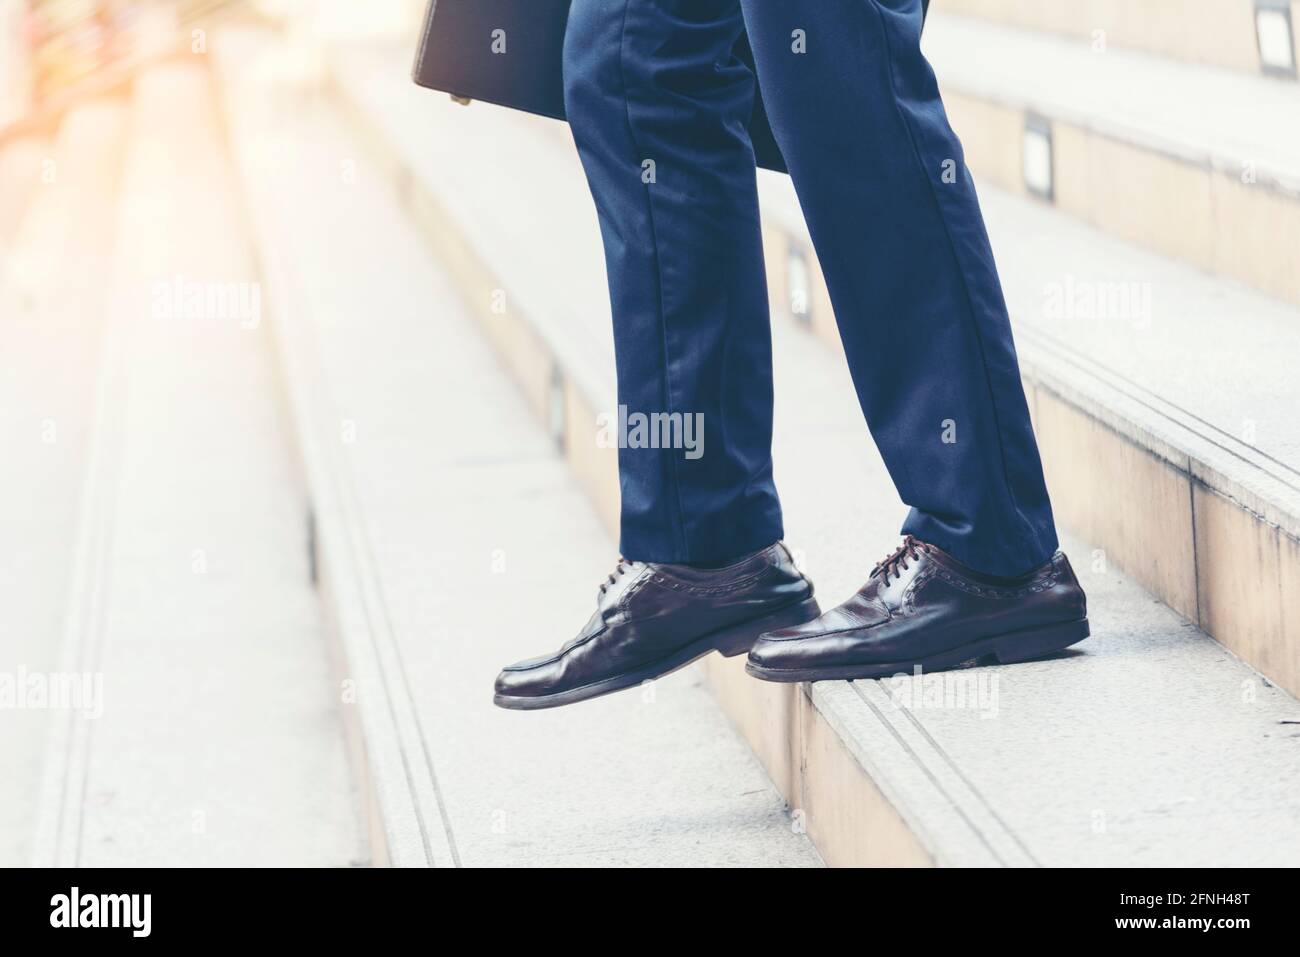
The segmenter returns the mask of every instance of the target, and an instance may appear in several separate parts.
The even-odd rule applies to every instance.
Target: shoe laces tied
[[[898,548],[873,568],[871,577],[876,577],[879,573],[883,580],[887,581],[891,575],[896,579],[901,577],[901,572],[908,568],[908,559],[917,560],[921,554],[929,551],[929,545],[908,534]]]
[[[609,575],[605,582],[600,585],[600,594],[604,595],[608,589],[614,585],[627,571],[629,564],[625,558],[620,556],[616,565],[614,572]]]

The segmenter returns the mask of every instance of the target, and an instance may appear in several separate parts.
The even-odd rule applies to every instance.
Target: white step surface
[[[358,104],[380,101],[388,106],[367,116],[414,166],[422,180],[443,177],[449,184],[476,177],[493,186],[492,190],[443,189],[438,196],[465,226],[464,238],[472,248],[512,249],[515,268],[502,277],[507,298],[535,303],[546,323],[580,323],[583,333],[558,345],[568,351],[566,364],[590,392],[608,398],[601,406],[613,408],[614,369],[606,360],[614,345],[608,317],[568,307],[565,300],[591,301],[606,295],[603,251],[585,178],[572,175],[576,158],[567,124],[527,114],[511,114],[516,123],[503,123],[499,109],[477,104],[430,113],[435,107],[452,107],[445,95],[413,85],[396,63],[404,46],[381,45],[334,58],[335,82],[347,86]],[[529,252],[547,229],[569,238],[565,249],[582,268],[555,268],[555,263]],[[546,183],[554,201],[545,212],[558,218],[550,222],[539,219],[535,199],[538,182]],[[512,216],[502,216],[502,210],[515,210]]]
[[[341,694],[329,678],[323,624],[310,578],[305,501],[281,407],[269,329],[253,309],[233,314],[209,307],[193,316],[171,314],[170,283],[254,283],[257,278],[204,66],[194,60],[155,67],[136,81],[119,213],[106,350],[61,670],[102,681],[95,719],[68,710],[55,713],[34,857],[37,864],[105,866],[348,865],[366,859],[339,714]]]
[[[0,235],[0,442],[6,451],[0,478],[0,644],[0,679],[12,688],[21,685],[24,673],[39,683],[56,667],[83,480],[105,312],[103,290],[108,278],[116,213],[116,188],[127,115],[121,102],[99,101],[82,105],[68,114],[54,143],[42,149],[37,143],[9,144],[0,162],[5,179],[0,185],[0,214],[16,216],[7,250]],[[12,702],[0,708],[0,765],[10,770],[0,777],[0,866],[24,865],[29,860],[49,711]]]
[[[934,13],[938,15],[957,13],[1031,30],[1039,30],[1071,37],[1079,44],[1106,50],[1125,47],[1175,59],[1212,64],[1256,74],[1263,68],[1256,26],[1257,0],[1045,0],[937,0]],[[1286,60],[1280,32],[1274,28],[1269,34],[1271,61]],[[1267,7],[1274,16],[1284,16],[1288,0],[1271,0]],[[1293,21],[1300,20],[1300,0],[1289,0]],[[1300,55],[1300,44],[1292,55]]]
[[[984,683],[991,707],[938,707],[894,699],[892,682],[824,682],[811,686],[812,701],[940,864],[1149,865],[1300,864],[1300,772],[1289,728],[1300,716],[1300,705],[1112,569],[1083,542],[1065,540],[1089,595],[1094,637],[1076,651],[1049,661],[961,672],[955,679]],[[595,293],[594,214],[575,212],[573,194],[582,177],[575,156],[540,159],[557,136],[538,124],[490,107],[463,109],[412,88],[391,52],[339,51],[337,87],[390,140],[405,174],[451,212],[474,211],[457,226],[522,298],[516,305],[560,357],[603,353],[610,369],[608,300]],[[786,504],[788,540],[806,553],[806,564],[827,603],[848,597],[895,538],[904,511],[865,432],[843,362],[810,337],[776,325],[776,477]],[[526,200],[495,176],[505,156],[534,158],[556,174],[526,180],[533,192]],[[563,295],[515,278],[547,275],[564,278]],[[529,127],[536,133],[531,148],[521,145]]]
[[[491,701],[494,675],[505,663],[558,648],[589,616],[597,585],[611,568],[617,553],[521,397],[492,354],[381,174],[331,108],[293,95],[293,82],[275,71],[285,59],[250,36],[228,34],[221,44],[228,108],[273,274],[286,286],[274,293],[288,325],[289,365],[321,382],[302,391],[305,440],[348,488],[377,587],[368,597],[402,674],[360,689],[388,695],[399,712],[413,709],[415,736],[367,717],[368,747],[386,754],[390,736],[411,747],[405,771],[437,786],[427,805],[414,795],[421,834],[402,830],[403,802],[392,793],[420,789],[381,762],[375,767],[394,863],[446,865],[816,865],[819,859],[805,836],[798,835],[762,771],[689,668],[652,687],[566,709],[525,714],[497,710]],[[322,517],[323,567],[353,561],[332,550],[328,514]],[[340,422],[355,427],[355,440],[340,443]]]
[[[1008,106],[1024,108],[1141,146],[1238,175],[1247,163],[1258,171],[1261,182],[1271,182],[1300,195],[1300,85],[1117,49],[1100,54],[1072,39],[1019,30],[980,20],[941,13],[930,18],[922,45],[944,87]]]

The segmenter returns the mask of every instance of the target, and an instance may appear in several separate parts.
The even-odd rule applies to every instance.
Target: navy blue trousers
[[[902,500],[912,508],[902,528],[989,575],[1014,575],[1044,562],[1057,547],[1053,518],[1020,377],[1007,311],[974,187],[920,43],[921,0],[574,0],[565,45],[566,109],[597,208],[606,254],[615,338],[619,403],[630,413],[698,415],[703,425],[703,450],[655,447],[635,436],[620,444],[621,550],[630,560],[717,565],[783,537],[781,509],[773,480],[771,342],[753,151],[747,129],[758,82],[810,229],[865,419]],[[744,30],[753,49],[757,75],[732,53]]]

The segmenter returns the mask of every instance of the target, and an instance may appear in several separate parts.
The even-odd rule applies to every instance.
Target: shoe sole
[[[1089,637],[1090,630],[1087,618],[1054,625],[1016,631],[982,639],[932,656],[908,661],[869,665],[855,665],[793,669],[766,668],[747,661],[746,672],[753,677],[772,682],[867,679],[887,677],[900,673],[911,674],[917,666],[924,672],[947,670],[970,661],[993,656],[999,663],[1008,664],[1029,661],[1049,656]]]
[[[576,688],[547,695],[525,696],[494,694],[494,703],[500,707],[512,710],[537,710],[562,706],[620,691],[669,674],[716,650],[726,658],[748,653],[761,634],[809,622],[821,615],[816,599],[810,598],[796,604],[706,635],[666,657],[631,671]]]

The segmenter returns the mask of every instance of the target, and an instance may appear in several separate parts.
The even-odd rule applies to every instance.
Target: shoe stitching
[[[754,584],[764,575],[768,568],[762,568],[751,574],[721,584],[711,585],[696,584],[684,582],[670,578],[661,573],[654,574],[651,579],[657,583],[675,591],[698,595],[721,595],[730,594]]]
[[[937,564],[932,575],[966,593],[981,597],[1004,600],[1024,597],[1045,591],[1060,583],[1060,574],[1055,565],[1047,575],[1024,586],[1012,589],[978,584],[958,577]]]
[[[616,607],[627,613],[629,603],[632,597],[642,589],[654,576],[650,566],[646,566],[638,574],[638,578],[631,583],[617,601]]]

